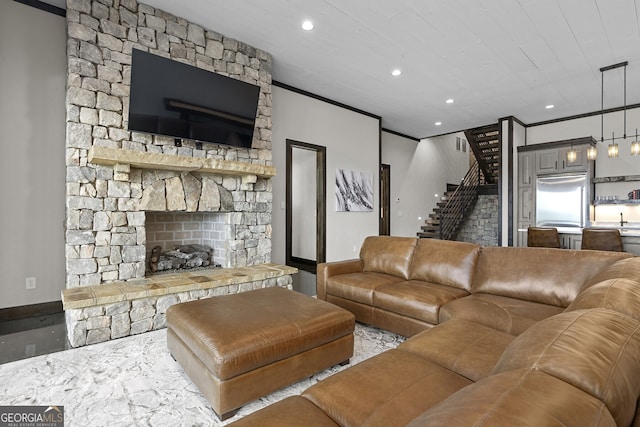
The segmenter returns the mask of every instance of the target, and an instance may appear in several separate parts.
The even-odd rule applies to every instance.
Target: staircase
[[[447,203],[454,193],[458,186],[453,184],[447,184],[447,190],[436,205],[433,211],[425,221],[425,225],[421,226],[421,232],[417,232],[417,236],[423,238],[439,238],[440,222],[440,218],[442,209]]]
[[[469,170],[459,186],[446,192],[417,234],[421,238],[436,238],[444,240],[455,240],[468,214],[472,211],[478,198],[479,190],[482,186],[494,186],[498,181],[500,170],[500,134],[498,124],[464,131],[475,158]]]
[[[460,230],[467,215],[471,212],[478,198],[478,191],[481,173],[477,162],[475,162],[462,181],[453,191],[447,191],[434,209],[432,213],[421,228],[422,231],[417,233],[417,236],[421,238],[435,238],[445,240],[455,240],[457,234]]]
[[[498,182],[500,170],[500,133],[498,124],[494,124],[478,128],[464,131],[468,142],[482,173],[484,180],[483,184],[493,184]]]

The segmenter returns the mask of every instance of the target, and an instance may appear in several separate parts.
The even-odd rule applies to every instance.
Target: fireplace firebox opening
[[[224,266],[226,261],[225,246],[225,230],[223,213],[146,212],[146,275],[151,274],[204,267],[212,268]]]

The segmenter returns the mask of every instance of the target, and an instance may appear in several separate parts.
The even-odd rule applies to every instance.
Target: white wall
[[[285,263],[285,208],[286,138],[326,147],[327,197],[326,225],[327,229],[326,258],[329,262],[357,257],[362,242],[366,236],[378,234],[379,224],[379,120],[285,89],[273,86],[273,121],[272,148],[273,164],[277,170],[277,176],[273,178],[272,261],[278,263]],[[335,212],[335,173],[336,169],[347,169],[371,173],[374,177],[374,208],[372,212]]]
[[[391,201],[391,235],[415,237],[442,195],[446,190],[446,183],[457,184],[463,179],[469,168],[469,146],[466,152],[456,151],[456,136],[465,139],[464,133],[456,133],[433,138],[426,138],[419,142],[383,131],[382,138],[382,163],[390,165],[391,185],[390,197]]]
[[[0,156],[0,194],[2,207],[0,215],[0,308],[19,306],[60,300],[65,280],[64,266],[65,130],[66,35],[65,18],[12,1],[1,1],[0,6],[0,124],[2,154]],[[35,277],[37,289],[25,290],[25,277]]]

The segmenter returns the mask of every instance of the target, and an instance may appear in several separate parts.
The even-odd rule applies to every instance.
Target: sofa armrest
[[[316,276],[316,290],[318,299],[326,300],[326,285],[327,281],[330,277],[342,274],[347,274],[351,273],[362,272],[364,267],[364,262],[360,259],[349,260],[318,264]]]

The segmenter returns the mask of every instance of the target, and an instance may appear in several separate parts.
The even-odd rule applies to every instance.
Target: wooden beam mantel
[[[263,178],[270,178],[276,175],[275,167],[243,162],[165,154],[161,153],[154,153],[107,147],[94,146],[89,149],[88,158],[89,163],[114,166],[119,165],[128,165],[135,168],[180,171],[196,171],[205,173],[242,176],[253,175]]]

